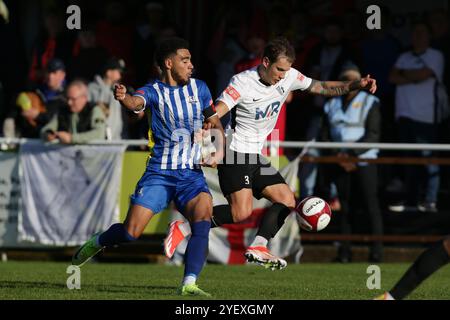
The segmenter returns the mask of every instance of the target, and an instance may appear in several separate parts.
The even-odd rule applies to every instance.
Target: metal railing
[[[450,144],[428,144],[406,143],[373,143],[327,142],[305,141],[268,141],[264,146],[270,146],[299,149],[305,148],[324,149],[373,149],[386,150],[409,151],[421,151],[425,150],[434,151],[450,151]],[[144,139],[139,140],[94,140],[88,143],[90,145],[115,145],[144,146],[148,144],[148,140]],[[15,138],[0,138],[0,144],[21,144],[39,139]]]

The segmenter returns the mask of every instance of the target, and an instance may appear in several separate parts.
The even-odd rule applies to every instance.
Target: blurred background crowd
[[[24,107],[25,95],[17,104],[17,95],[24,91],[36,92],[39,100],[31,94],[32,105],[40,104],[38,110],[54,113],[52,102],[64,97],[64,89],[73,79],[83,79],[89,87],[89,101],[100,104],[117,119],[109,135],[116,138],[139,138],[145,136],[146,130],[139,130],[132,123],[139,120],[128,114],[116,115],[113,108],[109,109],[110,99],[101,89],[119,81],[135,89],[157,75],[152,58],[157,43],[164,37],[177,35],[190,40],[196,77],[207,81],[214,97],[220,94],[233,74],[258,64],[265,43],[274,36],[285,35],[297,49],[297,57],[294,66],[308,76],[323,80],[336,80],[344,64],[351,61],[359,67],[363,75],[368,73],[378,80],[379,88],[376,94],[381,100],[383,119],[382,141],[395,141],[398,135],[395,131],[395,83],[389,79],[390,72],[401,53],[412,48],[412,34],[414,22],[423,21],[429,26],[428,45],[441,51],[445,62],[449,54],[449,39],[447,1],[437,0],[413,3],[405,1],[377,1],[381,9],[382,27],[379,31],[366,28],[367,6],[375,3],[359,0],[283,1],[254,0],[250,1],[209,1],[203,0],[183,1],[177,0],[154,2],[134,0],[126,1],[32,1],[28,0],[10,1],[2,1],[8,10],[1,18],[0,35],[3,43],[0,55],[0,90],[1,122],[13,115],[19,120],[17,105]],[[280,117],[280,139],[304,140],[315,134],[311,128],[324,104],[322,99],[305,98],[300,94],[293,99]],[[77,4],[81,10],[81,30],[69,30],[65,24],[70,14],[65,11],[70,4]],[[16,135],[27,137],[36,136],[36,131],[16,124]],[[446,66],[443,75],[444,83],[448,83],[449,72]],[[35,114],[24,116],[30,120]]]

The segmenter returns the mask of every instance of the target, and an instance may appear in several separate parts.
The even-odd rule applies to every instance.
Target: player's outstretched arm
[[[124,85],[120,84],[116,84],[114,88],[114,98],[120,102],[124,107],[132,111],[137,112],[143,109],[144,105],[144,101],[142,98],[135,96],[130,96],[130,95],[126,93],[126,88]]]
[[[359,80],[349,81],[320,81],[314,80],[308,90],[310,93],[324,96],[329,97],[339,96],[344,95],[354,90],[366,90],[373,94],[377,90],[376,80],[367,75],[366,77]]]
[[[216,112],[219,118],[221,118],[226,114],[229,112],[229,107],[222,101],[217,101],[215,106]]]

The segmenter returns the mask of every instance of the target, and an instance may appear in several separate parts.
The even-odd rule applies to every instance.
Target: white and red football
[[[296,209],[297,215],[297,219],[301,227],[306,230],[316,232],[320,231],[327,227],[331,220],[331,210],[329,204],[321,198],[315,196],[311,196],[304,199],[297,205]]]

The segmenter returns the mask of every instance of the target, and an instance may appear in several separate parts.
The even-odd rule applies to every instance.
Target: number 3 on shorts
[[[250,176],[246,175],[244,176],[245,182],[245,184],[248,185],[250,184],[249,177]]]

